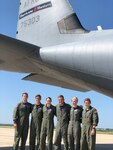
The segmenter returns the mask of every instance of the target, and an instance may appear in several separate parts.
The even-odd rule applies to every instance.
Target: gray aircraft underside
[[[113,66],[112,68],[113,60],[113,30],[92,31],[88,31],[84,29],[79,20],[77,16],[73,11],[71,6],[67,0],[53,0],[49,1],[45,0],[22,0],[20,3],[19,17],[17,35],[17,39],[10,38],[0,34],[0,70],[12,71],[13,72],[27,73],[30,74],[23,79],[26,80],[38,82],[62,87],[74,90],[82,91],[84,92],[94,90],[109,96],[113,98]]]

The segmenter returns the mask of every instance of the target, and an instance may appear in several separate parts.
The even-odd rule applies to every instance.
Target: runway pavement
[[[14,135],[14,129],[12,128],[0,128],[0,150],[12,150],[13,141]],[[97,134],[96,143],[96,150],[113,150],[113,135],[99,134]],[[28,150],[28,147],[27,145],[26,149],[27,150]],[[27,144],[28,145],[28,144],[29,143],[27,139]]]

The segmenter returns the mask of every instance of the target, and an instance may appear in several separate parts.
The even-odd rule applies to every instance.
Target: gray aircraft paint
[[[28,2],[28,0],[22,0],[21,3],[20,8],[19,15],[24,12],[31,9],[32,8],[34,8],[39,5],[49,2],[51,2],[52,6],[33,13],[21,19],[19,19],[18,24],[18,30],[17,39],[19,39],[26,42],[31,43],[38,46],[43,47],[47,46],[56,45],[69,42],[74,42],[76,37],[79,35],[73,34],[76,30],[77,33],[85,32],[85,31],[81,29],[74,30],[76,29],[70,30],[71,34],[61,34],[59,30],[58,23],[59,22],[65,18],[69,16],[74,13],[74,12],[71,6],[68,1],[69,0],[40,0],[36,2],[31,5],[29,3],[29,5],[25,7],[26,2]],[[29,23],[30,18],[31,20],[37,20],[37,22],[35,21],[33,22],[35,23]],[[75,21],[73,18],[73,22]],[[37,18],[38,16],[38,19]],[[34,18],[36,19],[33,19]],[[29,24],[31,25],[28,25]]]
[[[105,31],[95,32],[91,32],[87,34],[81,35],[81,36],[77,38],[76,42],[50,47],[45,48],[41,48],[40,52],[42,60],[47,63],[56,65],[60,67],[67,68],[69,68],[73,70],[82,72],[105,78],[113,80],[113,67],[111,67],[111,64],[113,64],[113,30],[107,30]]]
[[[21,0],[20,5],[18,25],[17,32],[17,40],[1,35],[0,36],[0,70],[5,70],[9,71],[25,73],[30,73],[22,80],[27,80],[32,81],[58,86],[65,88],[86,92],[87,91],[94,90],[100,92],[109,96],[113,97],[113,66],[112,68],[113,61],[113,30],[92,31],[88,31],[84,29],[79,20],[77,16],[74,12],[71,6],[67,0]]]

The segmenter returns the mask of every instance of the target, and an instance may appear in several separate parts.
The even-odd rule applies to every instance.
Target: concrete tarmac
[[[12,128],[0,128],[0,150],[12,150],[13,141],[14,137],[14,129]],[[96,150],[113,150],[113,135],[101,134],[97,134],[96,143]],[[26,150],[28,150],[28,146],[29,142],[27,139],[27,143]],[[29,140],[29,137],[28,138]]]

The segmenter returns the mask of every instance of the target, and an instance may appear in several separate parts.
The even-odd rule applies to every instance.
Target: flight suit
[[[79,106],[74,107],[76,108],[72,107],[71,106],[70,115],[70,119],[68,129],[68,150],[80,150],[80,144],[81,130],[81,126],[82,112],[82,108]]]
[[[18,147],[20,139],[21,139],[21,143],[20,150],[25,150],[25,146],[27,138],[29,125],[29,116],[32,110],[32,104],[31,104],[27,102],[28,103],[21,103],[23,102],[19,103],[15,109],[14,110],[13,115],[13,119],[14,123],[18,124],[17,125],[17,128],[15,128],[15,132],[14,141],[13,150],[18,150]]]
[[[52,150],[53,143],[52,145],[53,137],[54,123],[54,115],[56,115],[56,110],[55,106],[51,105],[50,108],[47,108],[45,105],[43,108],[43,117],[41,129],[40,144],[40,150],[45,150],[46,148],[46,137],[47,135],[48,145],[48,150]]]
[[[64,149],[67,150],[68,150],[68,142],[67,135],[69,120],[71,106],[68,104],[64,103],[64,104],[65,105],[61,106],[58,104],[56,107],[56,111],[57,121],[56,130],[54,143],[56,146],[56,150],[61,150],[61,139],[63,138],[64,145]]]
[[[40,137],[41,127],[43,115],[43,104],[40,103],[40,105],[35,105],[37,104],[33,105],[33,108],[31,116],[30,132],[30,150],[35,150],[35,143],[37,139],[37,145],[36,150],[38,150],[40,142]]]
[[[84,109],[83,113],[82,114],[82,127],[81,142],[81,150],[95,150],[96,133],[96,128],[95,131],[95,135],[91,135],[91,131],[93,127],[93,125],[97,126],[98,125],[99,117],[98,119],[98,114],[96,109],[90,106],[90,108],[88,109]]]

